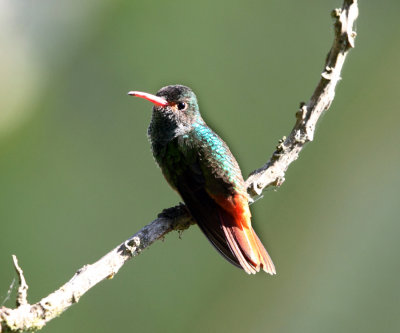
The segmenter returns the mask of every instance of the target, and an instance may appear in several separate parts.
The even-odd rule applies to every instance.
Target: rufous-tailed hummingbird
[[[214,132],[210,129],[201,117],[196,96],[190,88],[180,85],[170,85],[159,90],[156,95],[131,90],[128,94],[146,99],[154,104],[151,122],[148,131],[154,157],[170,186],[179,193],[192,216],[211,243],[222,255],[226,260],[250,274],[254,274],[261,269],[272,275],[276,273],[273,262],[253,229],[251,225],[251,216],[249,208],[249,201],[241,171],[236,160],[223,140]]]

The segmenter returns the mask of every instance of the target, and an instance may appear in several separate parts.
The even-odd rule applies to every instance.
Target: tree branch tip
[[[28,304],[27,297],[27,291],[29,287],[28,286],[25,279],[22,268],[19,266],[18,261],[16,255],[12,255],[12,256],[14,267],[16,271],[19,278],[19,287],[17,293],[17,298],[16,303],[17,307],[19,307]]]
[[[357,35],[356,32],[352,30],[353,23],[357,19],[359,12],[358,6],[357,4],[357,0],[348,0],[345,1],[341,10],[340,11],[336,10],[335,11],[336,23],[335,23],[337,30],[338,35],[344,34],[346,45],[345,43],[346,49],[355,47],[355,39]],[[338,17],[336,14],[339,14]]]

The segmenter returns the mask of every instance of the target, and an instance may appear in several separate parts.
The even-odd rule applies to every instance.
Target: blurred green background
[[[17,254],[30,286],[28,299],[34,303],[66,282],[80,266],[93,262],[153,219],[162,209],[176,204],[180,199],[167,185],[152,158],[146,132],[151,114],[151,103],[129,97],[125,94],[132,89],[155,93],[162,86],[179,83],[192,87],[198,96],[203,117],[229,144],[240,163],[245,176],[266,162],[280,138],[292,129],[299,102],[308,100],[318,80],[333,35],[330,11],[342,5],[340,0],[277,1],[140,1],[124,0],[104,1],[0,0],[0,222],[0,304],[15,276],[10,255]],[[223,260],[195,226],[184,232],[181,240],[175,232],[127,264],[114,279],[96,286],[62,316],[50,322],[42,332],[306,332],[400,332],[399,190],[400,134],[399,128],[400,26],[398,19],[400,1],[390,0],[383,5],[377,1],[362,1],[357,25],[358,37],[345,65],[335,101],[318,126],[315,139],[288,170],[285,183],[278,191],[266,191],[263,199],[252,206],[254,225],[276,264],[278,275],[273,277],[262,274],[248,276]],[[4,305],[13,307],[14,297]]]

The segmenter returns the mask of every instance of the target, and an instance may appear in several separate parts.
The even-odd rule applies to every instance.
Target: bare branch
[[[18,263],[18,258],[14,255],[12,255],[13,263],[19,278],[19,289],[18,287],[16,306],[19,307],[19,306],[28,304],[27,298],[27,294],[28,286],[24,277],[23,272]]]
[[[56,291],[33,305],[27,303],[27,286],[22,272],[15,257],[13,257],[15,266],[20,280],[20,284],[16,309],[0,308],[0,332],[34,331],[40,329],[50,320],[59,315],[75,303],[90,289],[102,280],[112,278],[124,264],[127,260],[138,255],[155,241],[163,237],[172,230],[183,230],[189,227],[193,222],[184,205],[181,205],[164,210],[155,220],[93,264],[85,266],[78,270],[70,280]],[[250,196],[254,197],[262,193],[265,188],[272,186],[280,186],[284,181],[285,172],[291,163],[295,161],[306,143],[313,140],[316,124],[323,112],[328,109],[334,98],[336,86],[339,80],[342,67],[349,50],[354,46],[355,33],[353,27],[358,14],[357,0],[344,0],[342,8],[334,10],[332,14],[335,20],[335,35],[332,47],[327,56],[323,72],[316,88],[308,103],[301,103],[300,108],[296,114],[296,122],[293,129],[289,135],[281,140],[268,162],[262,167],[251,174],[246,182],[247,188]]]
[[[285,180],[285,174],[290,164],[297,159],[300,152],[306,143],[313,140],[317,122],[324,111],[329,108],[334,98],[336,85],[341,78],[340,75],[344,62],[350,48],[354,47],[354,41],[356,34],[353,30],[354,23],[358,15],[357,0],[345,0],[341,9],[335,9],[331,14],[335,19],[335,35],[332,47],[327,56],[324,68],[319,82],[312,96],[307,104],[301,103],[296,115],[297,120],[293,129],[289,135],[281,140],[269,161],[261,168],[252,172],[246,182],[248,191],[252,195],[259,195],[266,187],[273,186],[279,187]]]

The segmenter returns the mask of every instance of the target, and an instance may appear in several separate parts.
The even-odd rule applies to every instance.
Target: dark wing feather
[[[202,175],[193,173],[188,170],[180,175],[177,189],[188,208],[190,212],[202,231],[210,242],[226,260],[237,267],[242,268],[237,258],[233,254],[226,240],[220,219],[220,214],[217,212],[221,209],[217,204],[208,194],[204,188],[204,180]]]

